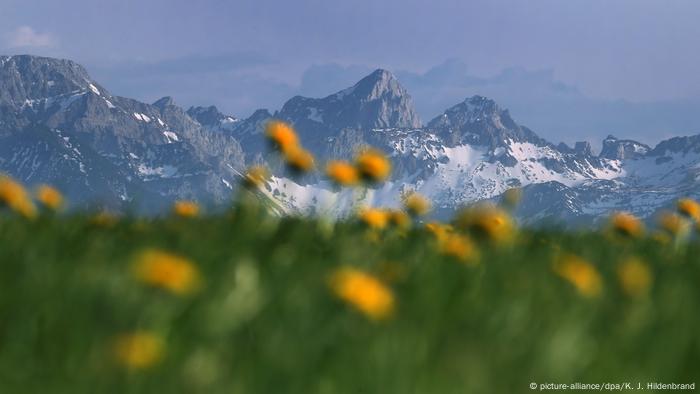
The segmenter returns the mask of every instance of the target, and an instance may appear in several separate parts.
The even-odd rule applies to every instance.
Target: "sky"
[[[354,83],[367,72],[380,67],[392,70],[411,92],[425,121],[440,113],[440,106],[472,94],[489,94],[511,110],[516,119],[546,136],[558,136],[561,140],[594,139],[609,132],[649,140],[680,133],[700,132],[700,123],[684,111],[700,101],[700,51],[696,50],[700,29],[700,2],[693,0],[431,0],[364,0],[342,1],[320,0],[241,0],[139,0],[102,1],[96,0],[0,0],[0,55],[25,53],[69,58],[86,66],[92,76],[113,93],[150,101],[169,94],[182,106],[215,104],[228,113],[244,117],[260,106],[277,110],[292,94],[325,95]],[[648,109],[665,108],[663,114],[649,126]],[[565,114],[547,114],[553,105]]]

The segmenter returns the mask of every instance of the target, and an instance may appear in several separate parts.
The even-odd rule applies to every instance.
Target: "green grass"
[[[366,230],[356,223],[331,224],[319,220],[277,219],[247,208],[229,213],[200,219],[121,219],[114,227],[95,227],[85,216],[47,217],[31,222],[5,215],[0,217],[0,393],[500,393],[529,391],[529,382],[584,383],[621,382],[695,382],[700,374],[700,245],[666,246],[651,240],[614,241],[597,232],[523,231],[511,245],[480,245],[481,263],[470,267],[439,254],[430,233],[417,229],[404,234],[388,231],[379,242],[368,241]],[[373,322],[336,298],[328,288],[328,275],[342,265],[353,265],[378,275],[386,262],[398,263],[404,275],[389,284],[397,300],[396,311],[391,319]],[[130,274],[131,260],[138,251],[155,246],[195,261],[204,281],[199,293],[180,297],[139,283]],[[116,334],[142,329],[158,333],[167,343],[162,361],[150,369],[129,371],[114,363],[109,345]],[[576,253],[595,265],[603,277],[603,294],[597,298],[581,297],[573,286],[552,272],[552,260],[562,252]],[[650,265],[655,279],[647,297],[631,298],[622,293],[616,277],[617,262],[628,256],[642,256]]]

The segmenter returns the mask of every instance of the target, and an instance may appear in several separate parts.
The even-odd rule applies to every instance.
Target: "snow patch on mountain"
[[[287,177],[273,176],[267,182],[262,192],[271,199],[280,203],[286,213],[290,213],[306,215],[318,215],[330,217],[344,217],[352,214],[358,209],[362,207],[380,206],[385,207],[398,207],[400,203],[400,196],[396,194],[395,183],[387,182],[378,188],[346,189],[339,189],[329,182],[323,181],[316,184],[301,184],[294,180]]]
[[[88,85],[91,91],[96,94],[98,95],[102,95],[101,94],[99,90],[96,86],[91,83],[88,84]]]
[[[164,131],[163,134],[166,138],[167,139],[167,143],[170,143],[179,142],[180,140],[177,134],[171,131]]]
[[[151,167],[145,164],[138,164],[138,173],[145,178],[143,180],[149,181],[158,178],[171,178],[177,175],[178,171],[177,167],[169,165],[162,166],[158,167]]]
[[[151,122],[151,118],[145,114],[141,113],[134,112],[133,115],[136,119],[144,122],[149,123]]]

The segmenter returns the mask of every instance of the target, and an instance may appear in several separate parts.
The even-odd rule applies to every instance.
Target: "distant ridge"
[[[306,146],[314,153],[319,164],[330,158],[350,158],[359,146],[370,144],[388,152],[395,168],[391,180],[379,188],[370,188],[360,199],[363,204],[396,205],[401,191],[417,190],[432,199],[438,216],[445,216],[461,205],[485,199],[497,199],[507,188],[520,187],[525,191],[523,203],[516,213],[523,221],[560,220],[569,223],[589,223],[615,210],[628,210],[645,218],[682,196],[700,197],[700,136],[678,137],[663,141],[654,147],[610,136],[603,141],[600,154],[595,154],[588,143],[554,145],[518,123],[494,101],[482,96],[469,97],[423,125],[414,107],[412,98],[390,71],[378,69],[348,88],[322,98],[293,97],[278,111],[259,110],[245,119],[222,113],[215,106],[180,108],[170,96],[149,104],[114,95],[90,77],[83,67],[69,60],[24,55],[0,57],[0,170],[28,183],[51,183],[65,191],[75,207],[96,204],[149,213],[159,212],[176,199],[195,199],[207,204],[224,204],[230,197],[245,166],[268,161],[276,172],[264,190],[286,212],[343,214],[359,201],[348,191],[338,191],[317,174],[301,179],[290,179],[268,155],[262,133],[265,122],[276,117],[294,124]]]

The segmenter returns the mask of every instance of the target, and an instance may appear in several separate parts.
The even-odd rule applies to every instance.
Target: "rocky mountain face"
[[[653,148],[631,140],[620,140],[611,136],[604,140],[601,154],[595,154],[587,142],[553,145],[516,121],[493,101],[479,96],[469,97],[423,125],[417,115],[410,96],[391,73],[384,70],[375,71],[351,87],[323,98],[293,97],[276,113],[261,109],[245,119],[221,113],[216,107],[193,107],[185,111],[167,96],[151,104],[112,95],[72,61],[28,56],[0,57],[0,169],[30,184],[51,183],[65,191],[76,206],[96,204],[156,213],[177,199],[195,199],[204,203],[221,204],[228,200],[245,166],[268,161],[276,173],[264,191],[283,211],[342,215],[358,204],[398,205],[401,193],[413,189],[432,199],[437,217],[450,215],[457,207],[480,200],[497,198],[510,187],[523,187],[524,198],[516,213],[524,222],[557,221],[586,224],[615,210],[628,210],[645,218],[682,196],[699,197],[700,136],[671,138]],[[320,165],[329,158],[350,158],[360,145],[374,145],[390,154],[394,168],[392,179],[382,186],[361,191],[337,190],[319,175],[291,179],[268,152],[263,136],[264,123],[276,117],[294,124],[305,146],[315,154]]]
[[[648,146],[632,140],[620,140],[610,134],[606,139],[603,140],[603,147],[599,157],[618,160],[629,159],[634,159],[642,157],[652,149]]]
[[[148,211],[160,208],[177,198],[194,198],[209,202],[221,201],[229,195],[236,170],[243,168],[243,152],[237,140],[231,136],[214,133],[192,118],[168,97],[151,104],[112,95],[90,77],[82,67],[70,61],[28,56],[0,57],[0,136],[1,142],[0,169],[30,184],[45,182],[53,184],[66,191],[76,204],[96,203],[117,208],[128,206]]]
[[[276,115],[279,118],[291,121],[299,125],[300,131],[310,138],[316,139],[337,134],[338,130],[349,129],[365,130],[393,128],[417,128],[422,126],[421,122],[414,108],[412,99],[391,73],[384,70],[377,70],[349,88],[321,99],[308,98],[299,96],[293,98],[286,102],[282,108]]]

